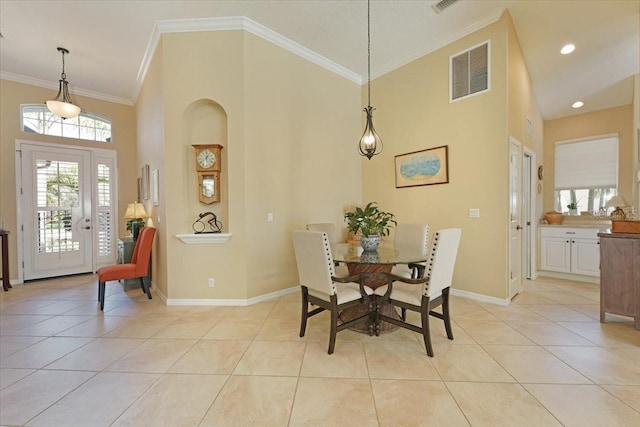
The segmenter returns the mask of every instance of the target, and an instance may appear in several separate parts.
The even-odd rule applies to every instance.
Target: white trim
[[[530,264],[529,269],[531,276],[530,280],[535,280],[537,277],[537,271],[536,267],[537,263],[538,222],[536,213],[537,209],[538,191],[537,193],[538,184],[542,184],[542,180],[539,180],[537,174],[537,157],[535,152],[527,147],[524,147],[523,156],[529,156],[531,164],[530,177],[530,196],[529,207],[530,209],[529,216],[531,220],[530,229],[531,238],[530,241]]]
[[[452,103],[491,91],[491,67],[492,62],[491,51],[492,53],[491,44],[491,38],[484,41],[459,52],[453,54],[449,56],[449,103]],[[487,88],[483,90],[472,93],[453,99],[453,70],[452,59],[465,53],[469,53],[473,50],[486,44],[487,46]],[[471,88],[469,85],[469,91]]]
[[[294,293],[300,289],[298,285],[290,288],[284,289],[248,299],[168,299],[162,295],[161,297],[165,302],[167,306],[249,306],[284,296]]]
[[[231,238],[232,234],[230,233],[203,233],[201,234],[176,234],[175,237],[179,239],[186,244],[225,244]]]
[[[508,306],[512,300],[508,299],[502,299],[498,298],[470,292],[452,288],[450,288],[450,295],[452,295],[470,299],[475,301],[494,304],[502,306]]]
[[[539,270],[538,275],[542,277],[547,277],[561,279],[577,281],[595,284],[600,284],[600,276],[588,276],[576,274],[569,273],[555,272],[543,270]]]
[[[157,21],[155,24],[142,60],[136,80],[133,99],[134,103],[139,94],[154,54],[162,34],[185,32],[214,31],[244,30],[274,44],[359,85],[363,83],[362,76],[297,43],[262,25],[244,16],[231,17],[184,19]]]
[[[49,81],[12,73],[4,71],[0,71],[0,79],[2,79],[53,90],[58,90],[59,84],[58,82]],[[132,100],[125,98],[74,87],[70,92],[73,95],[81,96],[131,106],[135,105]],[[46,102],[43,98],[42,103]]]

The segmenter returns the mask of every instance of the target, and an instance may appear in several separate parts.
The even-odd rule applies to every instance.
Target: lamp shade
[[[148,216],[143,204],[139,202],[135,202],[133,203],[129,203],[126,210],[124,218],[127,219],[136,219],[147,218]]]
[[[48,109],[55,115],[65,119],[69,119],[77,117],[81,111],[80,107],[70,103],[60,101],[52,100],[47,100],[46,103]]]
[[[625,200],[623,196],[619,195],[615,195],[608,201],[607,202],[605,206],[608,208],[615,207],[625,206],[629,206],[628,202]]]

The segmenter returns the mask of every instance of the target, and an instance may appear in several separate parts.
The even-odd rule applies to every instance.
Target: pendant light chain
[[[64,81],[66,79],[65,66],[65,60],[64,55],[65,57],[65,51],[61,51],[62,55],[62,72],[61,76]]]
[[[371,98],[370,94],[371,92],[370,87],[371,89],[370,68],[370,47],[371,43],[370,28],[370,0],[368,0],[367,23],[368,26],[367,31],[368,37],[367,35],[368,43],[368,83],[368,106],[372,105],[371,104]]]

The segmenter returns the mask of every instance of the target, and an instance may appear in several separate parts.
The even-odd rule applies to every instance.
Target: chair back
[[[131,264],[136,264],[136,277],[146,276],[148,274],[148,270],[153,240],[156,232],[155,227],[143,227],[141,230],[135,245],[131,260]]]
[[[324,294],[333,295],[336,293],[336,288],[331,278],[335,274],[330,245],[327,234],[320,231],[309,231],[297,230],[293,232],[293,240],[300,285]]]
[[[338,242],[338,238],[336,229],[334,223],[315,223],[313,224],[307,224],[306,229],[310,231],[321,231],[326,233],[328,237],[330,244],[334,244]]]
[[[402,252],[415,253],[422,253],[427,254],[428,245],[429,225],[425,223],[398,223],[395,228],[394,244],[396,249],[398,249]]]
[[[457,228],[450,228],[441,230],[435,233],[432,244],[431,255],[425,274],[429,279],[424,290],[424,295],[428,296],[432,299],[440,296],[443,290],[451,285],[461,234],[461,229]]]

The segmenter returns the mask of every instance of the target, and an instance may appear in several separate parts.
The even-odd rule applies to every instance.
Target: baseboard
[[[450,295],[466,298],[480,302],[489,303],[504,306],[508,306],[512,300],[508,299],[502,299],[498,298],[470,292],[452,288],[450,288]]]
[[[580,275],[567,273],[555,272],[540,270],[538,273],[539,276],[560,279],[576,281],[594,284],[600,284],[600,277]]]
[[[180,299],[166,298],[166,296],[157,290],[157,289],[154,285],[153,287],[160,298],[164,301],[166,305],[177,306],[248,306],[284,296],[299,291],[300,287],[298,286],[293,287],[246,299]]]

